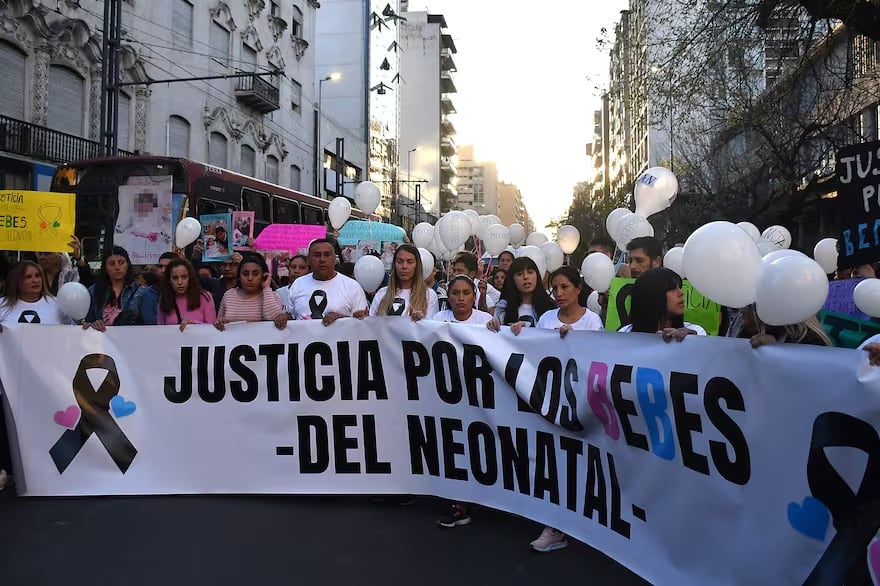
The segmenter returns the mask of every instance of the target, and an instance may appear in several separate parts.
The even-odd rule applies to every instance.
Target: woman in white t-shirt
[[[457,275],[449,281],[448,288],[449,309],[438,312],[431,318],[435,321],[484,325],[493,318],[491,314],[475,309],[476,293],[476,286],[473,280],[467,275]]]
[[[8,273],[5,296],[0,303],[0,332],[3,326],[11,324],[29,324],[52,325],[71,323],[63,315],[59,308],[55,299],[49,292],[49,286],[41,267],[37,263],[30,261],[21,261]]]
[[[421,256],[417,248],[410,244],[400,244],[394,252],[392,262],[392,268],[387,287],[380,288],[374,296],[369,312],[369,316],[398,316],[407,315],[415,322],[440,311],[436,293],[425,285]]]
[[[541,316],[557,307],[556,303],[548,295],[541,283],[538,267],[532,259],[524,256],[516,259],[510,264],[510,268],[502,290],[500,298],[494,309],[494,318],[486,324],[489,330],[498,331],[502,325],[510,326],[512,332],[517,336],[524,327],[535,327]]]
[[[672,269],[656,268],[644,272],[636,280],[633,290],[630,314],[631,324],[620,328],[620,332],[658,333],[668,342],[672,340],[680,341],[689,335],[707,335],[706,331],[699,325],[684,322],[683,318],[685,307],[681,278]]]

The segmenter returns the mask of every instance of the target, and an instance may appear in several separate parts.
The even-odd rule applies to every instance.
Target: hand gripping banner
[[[73,378],[73,392],[81,412],[81,416],[75,428],[66,430],[50,450],[50,454],[59,472],[63,473],[80,451],[92,434],[96,434],[119,469],[123,474],[127,471],[138,451],[120,428],[110,412],[110,401],[120,392],[120,381],[114,360],[109,356],[102,354],[89,354],[82,359]],[[104,369],[108,374],[96,390],[87,373],[89,369]]]

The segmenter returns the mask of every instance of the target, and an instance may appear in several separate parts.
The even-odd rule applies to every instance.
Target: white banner
[[[470,326],[376,318],[363,321],[341,320],[332,326],[297,322],[280,332],[270,324],[236,324],[221,333],[209,326],[191,326],[184,332],[160,326],[110,328],[106,334],[61,326],[7,328],[0,336],[0,373],[21,458],[17,484],[25,495],[106,495],[208,493],[418,493],[480,503],[552,525],[608,554],[650,581],[662,584],[840,584],[873,574],[870,563],[880,564],[880,547],[873,540],[880,524],[880,376],[859,351],[785,345],[752,350],[747,341],[690,337],[680,344],[666,344],[654,335],[573,332],[563,341],[555,331],[526,330],[518,337]],[[528,402],[546,417],[528,411]]]

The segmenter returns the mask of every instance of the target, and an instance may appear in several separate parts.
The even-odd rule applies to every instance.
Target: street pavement
[[[0,581],[3,586],[102,586],[209,585],[213,586],[372,585],[466,585],[541,586],[549,584],[640,585],[647,583],[601,553],[571,539],[569,548],[543,555],[529,551],[528,543],[542,531],[539,523],[481,507],[472,513],[472,524],[452,529],[438,528],[434,522],[444,505],[437,499],[421,497],[411,506],[378,505],[361,496],[218,496],[19,498],[6,489],[0,496]]]

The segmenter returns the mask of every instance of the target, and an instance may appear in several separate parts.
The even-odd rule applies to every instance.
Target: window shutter
[[[8,116],[19,119],[24,119],[25,113],[25,55],[6,43],[0,43],[0,77],[3,81],[0,85],[0,112]]]
[[[84,112],[84,80],[77,73],[63,66],[51,66],[49,76],[48,125],[52,129],[78,136],[82,135]]]
[[[211,56],[219,61],[224,65],[228,66],[229,62],[229,48],[230,34],[227,30],[217,23],[213,22],[210,36],[211,50]]]
[[[268,155],[266,161],[266,180],[274,184],[278,184],[279,176],[279,162],[277,158],[272,155]]]
[[[250,177],[254,177],[256,169],[256,153],[254,149],[247,145],[243,145],[241,148],[241,165],[240,163],[241,173]]]
[[[192,48],[193,20],[193,5],[185,0],[175,0],[173,10],[173,45],[185,48]]]
[[[253,49],[246,45],[242,45],[242,70],[249,72],[256,72],[257,68],[257,52]]]
[[[228,142],[225,136],[214,131],[210,136],[209,151],[210,149],[209,158],[210,164],[217,167],[226,168],[228,159]]]
[[[290,188],[296,190],[300,190],[301,182],[301,169],[296,165],[292,165],[290,169]]]
[[[190,125],[184,118],[177,116],[171,116],[169,120],[169,156],[176,157],[189,157],[190,129]]]
[[[119,97],[118,112],[117,147],[122,150],[130,150],[130,113],[131,101],[129,97],[120,93]]]

